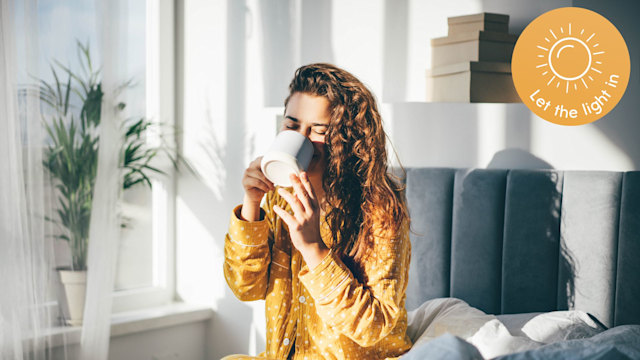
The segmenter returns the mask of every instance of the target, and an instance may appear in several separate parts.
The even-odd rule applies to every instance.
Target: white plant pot
[[[85,301],[86,287],[87,271],[81,271],[59,270],[60,277],[61,281],[64,286],[66,295],[70,319],[67,319],[67,324],[73,326],[78,326],[82,325]]]

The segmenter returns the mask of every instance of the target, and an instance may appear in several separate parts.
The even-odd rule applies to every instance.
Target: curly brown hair
[[[289,95],[285,101],[285,108],[294,92],[324,97],[329,101],[330,121],[325,140],[328,157],[328,163],[323,175],[323,187],[327,204],[329,209],[325,216],[333,237],[334,251],[358,262],[368,255],[375,238],[392,239],[399,232],[401,227],[409,225],[409,218],[401,179],[389,172],[386,149],[386,137],[375,98],[365,85],[350,73],[333,65],[324,63],[317,63],[300,67],[296,72],[289,86]]]

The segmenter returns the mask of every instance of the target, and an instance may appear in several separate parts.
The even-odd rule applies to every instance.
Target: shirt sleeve
[[[305,264],[298,277],[315,300],[318,315],[328,324],[363,347],[367,347],[373,345],[391,333],[402,314],[403,301],[406,290],[410,257],[410,241],[408,235],[408,228],[405,223],[397,235],[393,237],[377,237],[374,242],[373,255],[362,265],[367,282],[361,283],[333,250],[311,271]]]
[[[225,257],[223,268],[226,281],[230,288],[238,299],[242,301],[249,301],[265,299],[266,295],[271,259],[270,245],[273,241],[273,233],[270,218],[265,210],[269,208],[269,196],[266,197],[265,208],[261,208],[261,220],[253,222],[242,220],[240,215],[242,206],[239,205],[233,209],[228,232],[225,237],[224,251]]]

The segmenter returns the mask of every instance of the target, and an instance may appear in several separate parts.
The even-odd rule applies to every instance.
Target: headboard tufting
[[[488,313],[499,314],[578,309],[592,313],[606,325],[640,324],[640,171],[627,172],[427,168],[408,168],[406,177],[407,187],[406,191],[412,223],[412,257],[406,305],[408,310],[416,309],[425,300],[440,297],[457,297]]]

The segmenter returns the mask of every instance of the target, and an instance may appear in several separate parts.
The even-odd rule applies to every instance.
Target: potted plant
[[[98,161],[100,117],[103,93],[101,87],[100,70],[94,70],[91,61],[89,47],[78,42],[78,51],[82,72],[76,73],[55,60],[56,67],[50,66],[54,80],[51,84],[43,80],[39,80],[41,99],[47,111],[43,111],[44,125],[49,138],[43,159],[43,163],[56,190],[57,216],[47,219],[59,224],[64,232],[53,237],[67,241],[71,252],[72,263],[70,268],[58,268],[61,281],[64,285],[70,319],[66,322],[71,325],[81,325],[86,288],[87,255],[89,236],[89,228]],[[145,137],[155,124],[144,118],[124,120],[122,126],[124,142],[121,151],[120,166],[123,170],[123,190],[142,184],[151,188],[152,184],[149,176],[151,172],[165,174],[161,170],[152,166],[151,161],[161,152],[165,152],[176,166],[178,158],[165,142],[156,147],[146,146]],[[66,74],[66,82],[60,82],[56,68]],[[121,112],[127,105],[120,102],[117,107]],[[120,86],[119,91],[130,86],[130,81]]]

